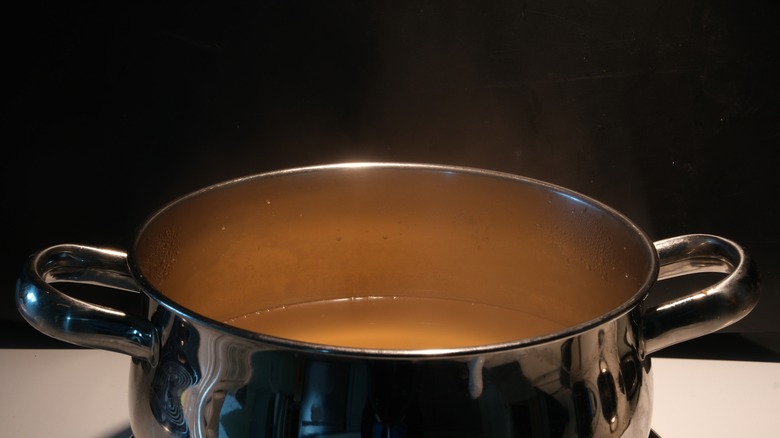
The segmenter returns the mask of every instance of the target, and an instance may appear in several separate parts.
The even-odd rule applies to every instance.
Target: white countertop
[[[130,435],[127,404],[129,357],[100,350],[69,349],[35,350],[0,349],[0,362],[4,371],[0,376],[0,384],[6,396],[0,402],[0,437],[29,438],[53,437],[64,438],[124,438]],[[653,428],[662,438],[780,437],[780,426],[777,420],[780,409],[780,363],[654,358],[653,363],[655,386]]]

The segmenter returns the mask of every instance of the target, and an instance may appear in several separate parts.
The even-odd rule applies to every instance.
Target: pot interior
[[[470,169],[404,165],[351,165],[303,169],[259,175],[208,188],[174,202],[153,216],[139,232],[131,257],[139,273],[159,297],[207,318],[223,322],[251,312],[293,304],[356,297],[409,297],[468,301],[521,311],[569,328],[615,313],[645,290],[655,274],[655,252],[646,237],[623,217],[598,203],[563,189],[519,177]]]

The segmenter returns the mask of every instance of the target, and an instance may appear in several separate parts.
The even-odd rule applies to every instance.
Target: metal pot
[[[58,245],[32,254],[17,284],[18,309],[40,332],[75,344],[121,352],[132,357],[130,392],[131,427],[136,437],[411,437],[478,436],[501,437],[649,437],[652,407],[651,353],[673,344],[713,332],[743,318],[759,299],[756,272],[744,249],[732,241],[712,235],[689,235],[653,242],[624,216],[599,202],[563,188],[514,175],[470,168],[409,164],[342,164],[272,172],[219,184],[181,198],[155,213],[140,229],[128,253],[79,245]],[[362,348],[311,343],[242,330],[224,322],[245,312],[303,302],[369,294],[453,298],[519,310],[561,323],[562,329],[492,344],[427,350]],[[86,283],[141,293],[147,311],[141,315],[80,301],[53,287],[56,282]],[[652,286],[659,279],[702,272],[720,272],[728,274],[711,287],[658,306],[642,305]]]

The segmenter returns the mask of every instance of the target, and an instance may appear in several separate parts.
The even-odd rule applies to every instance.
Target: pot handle
[[[138,293],[141,289],[130,272],[126,254],[122,252],[79,245],[63,244],[54,246],[32,254],[24,266],[16,286],[17,307],[24,318],[37,330],[51,337],[77,345],[114,351],[155,363],[158,347],[157,335],[151,322],[120,310],[101,306],[73,298],[54,287],[51,283],[66,282],[96,285]]]
[[[745,250],[733,241],[713,235],[697,234],[666,239],[654,243],[660,260],[659,280],[690,274],[710,272],[726,273],[726,277],[713,285],[683,297],[646,309],[642,318],[642,326],[646,355],[672,345],[709,334],[732,324],[746,316],[757,304],[759,297],[759,281],[755,265]]]

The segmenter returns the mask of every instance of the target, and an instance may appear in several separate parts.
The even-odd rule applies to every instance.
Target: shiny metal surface
[[[693,235],[666,239],[655,243],[661,263],[659,280],[684,275],[707,272],[718,272],[730,275],[719,282],[705,289],[666,303],[647,309],[643,316],[643,330],[646,352],[651,353],[677,343],[714,332],[741,319],[756,306],[759,297],[757,293],[759,280],[755,265],[744,249],[730,240],[715,236],[703,235]]]
[[[649,436],[649,438],[660,438],[660,437],[655,431],[651,430]],[[128,438],[134,438],[134,436],[132,435]]]
[[[52,337],[78,345],[120,352],[156,363],[157,337],[154,329],[149,321],[116,309],[110,309],[75,299],[59,291],[50,283],[65,282],[92,284],[139,293],[140,289],[128,268],[126,253],[80,245],[62,244],[41,251],[30,257],[17,282],[17,301],[19,311],[36,329]]]
[[[652,370],[649,352],[725,327],[750,311],[757,302],[758,286],[749,256],[735,243],[712,235],[690,235],[653,243],[617,212],[570,191],[519,177],[472,169],[400,165],[347,165],[280,172],[216,186],[171,204],[146,223],[131,254],[76,245],[59,245],[34,254],[16,286],[19,309],[31,324],[48,335],[77,344],[123,352],[133,357],[130,382],[130,408],[133,433],[140,437],[422,436],[647,437],[652,415]],[[370,272],[373,252],[353,251],[374,244],[343,231],[350,220],[363,224],[369,219],[388,221],[407,238],[379,252],[392,281],[402,283],[422,277],[429,288],[508,306],[530,303],[536,313],[551,312],[570,322],[566,330],[503,344],[435,351],[369,350],[303,343],[245,332],[218,322],[251,299],[264,305],[298,292],[297,299],[317,297],[334,286],[359,288],[378,285],[343,270],[322,270],[323,266],[353,266]],[[239,293],[247,272],[235,267],[260,245],[246,233],[282,235],[287,230],[295,238],[281,239],[280,247],[300,251],[295,264],[288,266],[265,259],[273,279],[293,282],[314,272],[336,273],[300,292],[289,289],[257,297]],[[147,319],[77,301],[51,286],[58,281],[88,282],[112,288],[141,290],[147,301]],[[641,305],[660,267],[661,278],[717,270],[728,275],[709,289],[648,310]],[[405,260],[430,233],[448,238],[426,242],[426,265]],[[311,223],[289,221],[281,201],[268,211],[270,193],[293,204],[292,217],[317,217]],[[356,244],[345,247],[349,239],[319,239],[331,222]],[[231,246],[230,268],[223,270],[212,255],[224,253],[220,239]],[[476,293],[457,284],[484,285]],[[533,285],[544,294],[519,293]],[[346,213],[332,216],[336,204]]]
[[[525,348],[449,357],[369,357],[279,348],[272,348],[204,326],[197,326],[171,312],[158,308],[154,319],[170,330],[162,349],[160,366],[155,370],[143,361],[135,360],[131,368],[131,419],[134,432],[143,437],[229,436],[480,436],[503,437],[528,436],[611,436],[642,437],[648,434],[651,416],[651,376],[649,359],[640,360],[632,318],[637,318],[637,311],[574,337]]]
[[[651,430],[649,436],[649,438],[661,438],[655,431]],[[128,438],[135,438],[134,435],[132,435]]]

